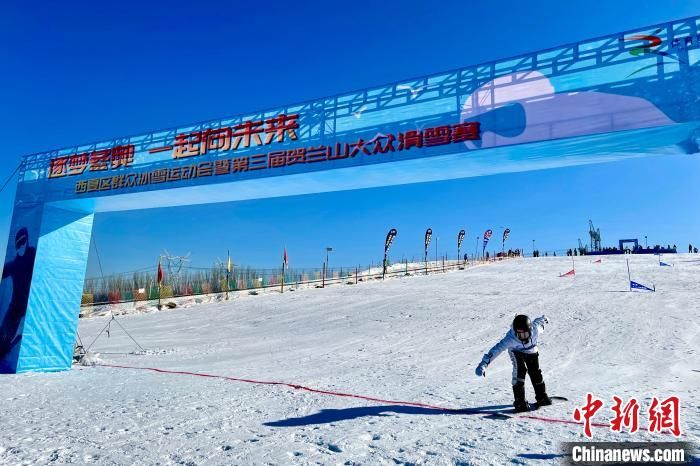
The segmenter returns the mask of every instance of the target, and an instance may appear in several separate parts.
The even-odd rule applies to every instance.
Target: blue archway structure
[[[699,90],[700,17],[693,17],[437,74],[259,112],[25,156],[20,169],[0,295],[0,372],[65,370],[70,367],[94,215],[101,212],[232,201],[395,185],[605,162],[637,157],[698,152],[696,131],[700,125]]]
[[[619,241],[619,247],[620,251],[624,252],[625,250],[624,246],[629,243],[633,243],[635,245],[634,246],[631,251],[635,251],[639,248],[638,239],[622,239],[620,240]]]

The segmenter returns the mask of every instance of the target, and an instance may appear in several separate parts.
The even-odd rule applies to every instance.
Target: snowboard
[[[486,417],[492,419],[508,419],[522,415],[526,415],[535,411],[547,408],[549,406],[544,406],[540,407],[535,403],[529,403],[530,408],[529,411],[520,412],[516,413],[514,409],[515,408],[511,408],[497,412],[493,412]],[[569,400],[567,398],[559,396],[550,396],[553,405],[561,404],[566,402]]]

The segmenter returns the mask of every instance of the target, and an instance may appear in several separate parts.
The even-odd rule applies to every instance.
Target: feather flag
[[[388,233],[385,240],[385,254],[387,253],[392,244],[394,239],[397,234],[397,230],[393,228],[388,232]]]
[[[503,237],[502,241],[504,245],[505,243],[508,238],[511,231],[509,228],[506,228],[503,233]]]
[[[159,258],[158,266],[157,271],[157,282],[159,286],[163,280],[164,276],[163,271],[161,265],[161,259]]]
[[[286,250],[286,246],[284,247],[283,256],[283,264],[285,269],[289,268],[288,267],[288,260]]]
[[[492,231],[491,229],[487,229],[484,233],[483,238],[483,244],[482,253],[484,252],[489,241],[492,235]]]
[[[425,244],[425,255],[427,259],[429,245],[431,240],[432,233],[432,229],[428,228],[425,233],[424,246]]]
[[[227,273],[231,274],[231,262],[230,253],[228,250],[227,252],[228,259],[227,264]]]

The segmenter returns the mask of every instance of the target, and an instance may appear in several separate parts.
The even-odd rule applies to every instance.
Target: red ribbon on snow
[[[419,407],[449,412],[461,412],[475,414],[498,414],[486,411],[451,408],[417,402],[389,400],[362,395],[317,389],[297,384],[275,381],[265,381],[194,372],[169,370],[156,368],[106,364],[99,364],[100,366],[114,368],[140,370],[149,371],[166,374],[184,375],[218,379],[255,384],[284,386],[314,393],[344,397],[355,398],[373,402],[384,403],[398,405]],[[516,417],[526,419],[552,423],[576,425],[583,425],[583,422],[532,415],[519,415]],[[610,427],[610,425],[605,423],[591,423],[590,425],[596,427]],[[647,430],[642,426],[639,430]]]

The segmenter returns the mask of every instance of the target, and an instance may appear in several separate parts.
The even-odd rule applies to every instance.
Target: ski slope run
[[[573,407],[583,404],[588,391],[607,403],[593,421],[609,422],[613,395],[640,400],[642,427],[652,397],[680,396],[682,439],[697,442],[700,429],[700,374],[699,341],[700,255],[678,255],[663,258],[675,267],[660,267],[655,256],[631,256],[632,280],[656,286],[657,293],[629,292],[625,257],[604,257],[602,264],[592,264],[593,258],[577,258],[575,277],[558,277],[570,269],[571,258],[517,259],[429,276],[415,276],[255,296],[241,295],[229,301],[117,317],[119,322],[147,351],[141,355],[125,354],[137,349],[131,339],[115,324],[92,345],[93,359],[103,364],[143,367],[291,384],[265,385],[227,379],[101,366],[77,367],[64,373],[1,376],[0,464],[37,463],[162,464],[450,464],[559,463],[563,456],[558,442],[584,440],[582,425],[521,418],[504,419],[485,412],[506,409],[512,401],[510,359],[504,354],[489,366],[486,378],[477,378],[473,371],[484,353],[506,332],[515,313],[545,314],[551,319],[540,346],[541,362],[549,394],[567,397],[570,401],[539,410],[536,415],[571,422]],[[594,427],[592,440],[674,440],[671,436],[641,431],[633,435]],[[293,384],[317,390],[471,410],[448,412],[417,405],[401,405],[303,390]],[[78,329],[87,346],[107,324],[109,317],[82,318]],[[528,379],[526,388],[529,400],[535,399]]]

